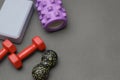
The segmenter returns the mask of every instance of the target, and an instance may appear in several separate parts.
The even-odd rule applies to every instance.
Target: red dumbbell
[[[29,56],[30,55],[36,50],[39,49],[37,50],[44,51],[46,48],[46,46],[44,42],[39,36],[35,36],[32,40],[32,44],[19,53],[17,55],[13,53],[8,56],[8,58],[10,61],[14,66],[14,67],[18,69],[22,67],[22,60]]]
[[[2,60],[3,59],[6,54],[7,56],[7,53],[14,53],[16,51],[16,47],[12,42],[7,39],[6,40],[2,42],[2,46],[4,47],[0,50],[0,60]]]

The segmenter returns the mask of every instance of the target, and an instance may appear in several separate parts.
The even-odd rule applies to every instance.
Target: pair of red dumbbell
[[[44,42],[39,36],[35,36],[32,40],[32,44],[27,47],[20,52],[21,53],[15,54],[15,53],[17,50],[15,45],[10,41],[8,39],[2,42],[3,47],[0,51],[0,60],[2,60],[3,59],[6,54],[7,56],[7,53],[11,53],[10,54],[8,57],[8,58],[10,61],[14,66],[14,67],[18,69],[22,67],[22,60],[26,58],[30,55],[35,51],[38,49],[38,50],[43,51],[46,49],[46,46]]]

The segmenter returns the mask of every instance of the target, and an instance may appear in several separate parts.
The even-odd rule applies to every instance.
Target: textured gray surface
[[[59,62],[58,66],[51,71],[50,75],[48,80],[120,80],[120,28],[120,0],[63,0],[63,2],[68,14],[68,24],[67,28],[61,31],[53,33],[48,33],[44,31],[41,27],[36,11],[35,12],[29,25],[29,27],[26,32],[23,42],[19,45],[17,45],[18,51],[19,52],[20,51],[26,46],[31,43],[31,38],[35,35],[40,35],[45,41],[48,49],[54,49],[58,54],[59,58]],[[20,70],[16,70],[11,64],[8,60],[7,57],[1,62],[0,63],[0,80],[33,80],[31,73],[32,67],[36,64],[40,62],[41,54],[43,53],[37,52],[36,53],[26,60],[25,60],[23,64],[23,68]]]

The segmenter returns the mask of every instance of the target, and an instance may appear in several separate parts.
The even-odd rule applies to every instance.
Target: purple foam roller
[[[66,26],[67,22],[67,17],[66,12],[62,5],[62,1],[60,0],[37,0],[36,3],[37,10],[39,14],[39,18],[43,26],[43,28],[49,32],[52,32],[57,31],[62,29]]]

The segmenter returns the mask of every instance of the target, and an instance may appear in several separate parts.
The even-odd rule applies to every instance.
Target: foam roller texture
[[[67,15],[65,9],[62,5],[62,1],[60,0],[37,0],[36,3],[37,10],[39,15],[39,18],[42,24],[43,28],[49,32],[52,32],[57,31],[62,29],[66,26],[67,22]]]

